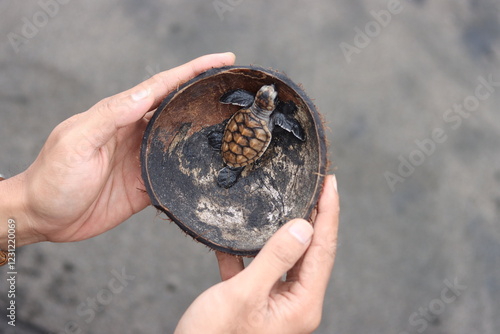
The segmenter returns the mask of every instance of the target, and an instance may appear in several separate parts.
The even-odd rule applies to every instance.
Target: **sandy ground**
[[[325,301],[323,320],[317,333],[500,333],[500,281],[500,155],[500,4],[497,0],[279,1],[107,1],[83,2],[60,0],[23,1],[1,0],[0,5],[0,172],[8,177],[23,171],[34,160],[51,130],[63,120],[92,106],[96,101],[130,87],[157,72],[173,67],[205,53],[234,51],[239,65],[255,64],[280,70],[304,87],[326,119],[329,128],[330,158],[338,179],[342,205],[339,253]],[[18,249],[17,314],[16,331],[6,324],[6,267],[0,270],[0,333],[171,333],[183,312],[197,295],[220,280],[213,252],[183,235],[179,229],[150,207],[108,233],[86,241],[68,244],[37,244]],[[121,270],[133,277],[120,293],[104,295],[105,286]],[[100,296],[108,305],[97,304],[92,312],[90,302]]]

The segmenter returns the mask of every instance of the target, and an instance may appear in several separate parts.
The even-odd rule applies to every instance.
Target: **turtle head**
[[[272,111],[275,109],[276,103],[277,92],[275,89],[274,85],[265,85],[260,88],[255,97],[255,101],[254,104],[261,109],[265,111]]]

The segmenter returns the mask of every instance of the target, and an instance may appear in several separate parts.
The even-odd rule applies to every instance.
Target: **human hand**
[[[241,258],[217,252],[220,271],[223,281],[207,290],[194,301],[182,317],[175,332],[177,334],[200,333],[273,333],[310,333],[318,327],[321,319],[323,301],[336,253],[339,204],[335,176],[328,176],[325,180],[324,188],[319,201],[313,229],[310,224],[301,219],[294,219],[279,229],[245,270]],[[284,274],[288,274],[285,281],[280,280]]]
[[[0,183],[5,191],[0,190],[4,197],[8,196],[17,200],[16,210],[0,208],[0,214],[16,218],[18,226],[22,224],[22,235],[17,234],[17,246],[38,241],[68,242],[86,239],[100,234],[116,226],[134,214],[145,208],[150,202],[142,184],[139,157],[139,150],[143,133],[147,124],[148,112],[158,107],[162,99],[181,84],[210,68],[233,64],[235,59],[233,53],[223,53],[203,56],[173,69],[157,74],[133,88],[102,100],[85,112],[74,116],[59,124],[50,135],[34,163],[23,173]]]

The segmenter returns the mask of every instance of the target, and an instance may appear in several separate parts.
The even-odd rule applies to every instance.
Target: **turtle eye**
[[[271,94],[271,100],[274,102],[276,99],[278,94],[277,91],[273,91]]]

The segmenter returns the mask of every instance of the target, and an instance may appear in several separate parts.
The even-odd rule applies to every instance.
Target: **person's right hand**
[[[336,250],[339,212],[339,200],[336,188],[336,179],[332,176],[328,176],[325,181],[324,188],[318,204],[318,210],[313,229],[309,223],[301,219],[292,220],[277,231],[248,267],[244,270],[241,258],[221,253],[217,254],[221,275],[224,281],[212,287],[199,296],[187,310],[181,319],[175,332],[176,334],[199,333],[254,333],[263,334],[268,333],[277,334],[310,333],[316,329],[320,323],[324,298],[331,271],[333,267]],[[288,274],[285,281],[280,280],[284,274]]]

